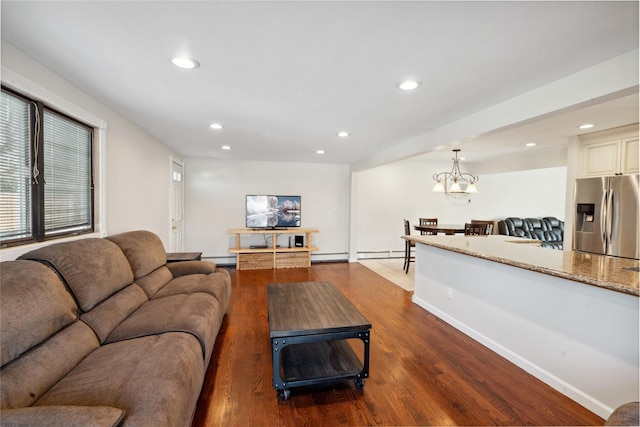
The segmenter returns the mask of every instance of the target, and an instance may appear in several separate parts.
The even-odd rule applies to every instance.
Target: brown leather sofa
[[[103,239],[91,238],[49,245],[23,255],[17,261],[2,262],[0,281],[0,345],[1,349],[0,416],[3,425],[113,426],[118,425],[153,426],[190,426],[217,335],[230,298],[231,282],[228,272],[207,261],[190,261],[166,264],[166,253],[159,237],[147,231],[132,231]]]

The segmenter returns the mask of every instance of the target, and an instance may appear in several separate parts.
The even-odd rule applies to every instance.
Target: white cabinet
[[[585,135],[580,137],[581,144],[582,162],[581,177],[590,177],[638,173],[639,169],[638,132],[638,124],[636,124],[606,131]]]
[[[637,135],[636,136],[622,139],[622,162],[621,166],[622,168],[621,173],[626,174],[639,173],[639,139]]]

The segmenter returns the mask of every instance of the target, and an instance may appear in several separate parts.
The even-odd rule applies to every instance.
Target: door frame
[[[178,159],[171,155],[169,165],[169,184],[170,182],[169,191],[170,192],[169,199],[169,216],[168,220],[169,224],[169,248],[168,252],[176,252],[176,247],[183,247],[184,241],[184,163],[182,160]],[[174,164],[179,166],[182,170],[182,178],[180,182],[181,191],[180,192],[181,197],[180,206],[182,210],[182,229],[180,234],[182,242],[176,242],[174,236],[173,228],[174,208],[176,206],[174,198],[174,190],[173,192],[174,180],[173,176],[174,168]]]

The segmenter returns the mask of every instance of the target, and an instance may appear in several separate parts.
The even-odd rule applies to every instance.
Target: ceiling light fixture
[[[221,145],[221,149],[226,150],[231,150],[231,146],[227,145],[223,145],[222,147]]]
[[[219,130],[223,129],[223,126],[221,124],[217,123],[213,123],[209,125],[210,128],[215,130]]]
[[[199,67],[199,62],[194,59],[186,57],[175,57],[171,59],[171,61],[175,66],[185,69],[194,69]]]
[[[409,91],[414,90],[419,87],[420,83],[416,81],[408,80],[403,82],[398,85],[398,88],[404,91]]]
[[[448,194],[461,194],[478,193],[475,183],[479,180],[479,177],[466,173],[460,172],[458,153],[462,150],[458,149],[453,149],[455,156],[453,159],[453,166],[450,172],[442,172],[434,174],[433,178],[436,183],[433,189],[434,192],[442,192]]]
[[[337,133],[337,136],[343,138],[345,138],[349,136],[350,135],[349,132],[343,131],[341,131]]]
[[[326,153],[325,152],[324,150],[317,150],[316,153],[317,154],[321,155]]]
[[[581,125],[578,127],[581,129],[589,129],[594,127],[594,124],[590,123],[586,123]]]
[[[536,143],[534,142],[528,142],[530,143],[526,143],[525,146],[528,147],[532,147],[536,146]]]

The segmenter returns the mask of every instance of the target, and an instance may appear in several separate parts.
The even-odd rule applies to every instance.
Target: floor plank
[[[219,334],[193,421],[193,427],[249,425],[260,426],[380,425],[604,425],[602,419],[411,302],[411,294],[357,263],[321,263],[302,269],[239,271],[232,269],[233,291],[228,311]],[[272,386],[271,357],[267,316],[266,283],[329,280],[371,321],[370,377],[362,391],[356,390],[352,380],[311,389],[292,389],[289,401],[279,401]]]

